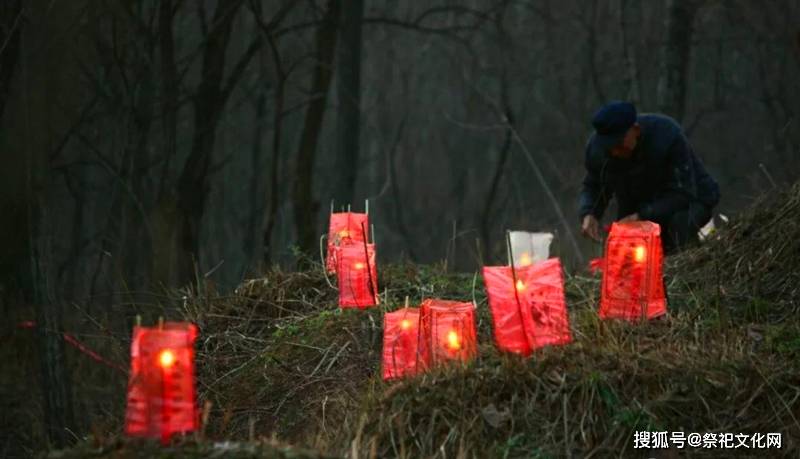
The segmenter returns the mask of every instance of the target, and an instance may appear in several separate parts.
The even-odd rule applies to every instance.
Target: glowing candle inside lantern
[[[365,269],[363,268],[365,267],[364,263],[358,262],[354,264],[354,269],[359,270]]]
[[[169,383],[168,380],[170,372],[168,370],[174,365],[176,360],[174,352],[169,349],[165,349],[159,352],[158,359],[161,369],[162,374],[161,383],[161,397],[162,401],[161,410],[161,420],[162,424],[161,429],[161,441],[163,445],[168,443],[172,432],[167,428],[169,416],[168,399],[168,394],[167,387]]]
[[[448,347],[452,350],[460,350],[460,340],[458,334],[455,330],[450,330],[447,335],[447,339]]]
[[[173,366],[176,360],[174,352],[168,349],[164,349],[159,354],[158,361],[162,368],[169,368]]]
[[[522,266],[528,266],[532,264],[532,261],[530,256],[528,252],[523,252],[520,258],[519,265]]]
[[[640,263],[644,261],[646,255],[646,251],[644,246],[636,246],[634,250],[634,259],[635,261]]]
[[[516,285],[516,286],[517,291],[523,291],[525,288],[525,284],[521,281],[523,280],[517,280]]]
[[[403,319],[400,324],[402,330],[408,330],[411,326],[411,322],[407,319]]]

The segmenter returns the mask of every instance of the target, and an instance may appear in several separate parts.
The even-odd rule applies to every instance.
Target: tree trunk
[[[261,11],[260,4],[256,2],[251,4],[258,25],[269,47],[275,69],[275,89],[271,164],[269,168],[268,190],[266,194],[267,209],[264,217],[265,221],[262,236],[262,258],[263,266],[268,266],[271,261],[272,249],[271,239],[277,220],[277,212],[279,205],[279,171],[281,167],[281,159],[282,133],[284,110],[284,99],[287,75],[283,68],[282,58],[276,44],[273,32],[299,2],[287,2],[272,18],[267,24],[261,18]]]
[[[260,231],[263,220],[261,212],[264,208],[263,203],[263,195],[259,193],[264,175],[261,165],[263,153],[262,144],[262,126],[265,115],[267,102],[266,89],[262,88],[258,93],[255,103],[255,126],[253,133],[251,156],[251,173],[248,197],[250,201],[246,235],[243,239],[243,252],[247,258],[249,263],[262,261],[263,248],[261,239],[257,240],[257,235]],[[254,259],[253,255],[254,251],[257,255]]]
[[[75,431],[75,422],[71,392],[71,383],[66,366],[66,357],[62,338],[63,328],[63,314],[62,307],[49,290],[53,279],[51,265],[52,261],[50,240],[53,236],[47,232],[48,224],[44,179],[44,175],[31,170],[30,199],[31,208],[29,212],[31,235],[31,272],[34,287],[33,298],[38,337],[41,378],[41,388],[44,400],[44,423],[47,436],[52,446],[60,448],[68,445],[73,438],[68,432]]]
[[[509,126],[504,140],[490,186],[489,192],[482,211],[480,215],[480,224],[482,244],[484,249],[483,253],[488,257],[492,255],[490,243],[491,230],[494,227],[491,212],[507,165],[511,150],[513,135],[511,128],[514,124],[514,117],[508,105],[504,107],[506,119]],[[505,92],[505,82],[503,82],[504,94]]]
[[[401,192],[398,180],[397,168],[397,163],[403,163],[398,159],[401,149],[400,144],[408,117],[407,113],[403,115],[396,131],[394,143],[392,147],[389,151],[389,157],[387,158],[389,178],[391,184],[391,188],[393,203],[394,219],[396,226],[402,237],[410,259],[412,262],[416,262],[417,256],[414,249],[415,245],[412,240],[411,234],[405,222],[404,209],[405,202],[401,197]]]
[[[22,4],[21,0],[10,0],[3,2],[0,6],[0,120],[2,120],[11,85],[13,75],[19,60],[21,31],[24,20],[22,13]]]
[[[268,37],[276,73],[276,84],[274,104],[275,110],[273,122],[272,155],[270,169],[269,191],[267,200],[268,208],[266,215],[266,223],[262,239],[263,247],[263,262],[265,267],[269,265],[273,253],[271,239],[277,220],[277,212],[279,204],[279,170],[281,163],[282,127],[286,76],[283,70],[280,54],[273,39]]]
[[[194,128],[190,152],[179,179],[177,189],[179,216],[178,226],[179,266],[179,281],[182,285],[193,281],[196,261],[199,255],[200,227],[210,186],[209,179],[209,171],[217,128],[225,102],[226,95],[222,83],[225,67],[227,46],[231,35],[233,20],[241,2],[236,0],[221,0],[217,5],[204,50],[201,79],[195,99],[194,108]]]
[[[671,116],[680,122],[684,116],[687,78],[691,49],[691,42],[693,30],[693,22],[697,7],[693,0],[668,0],[667,5],[667,10],[665,22],[666,32],[666,42],[662,48],[661,61],[662,68],[658,84],[658,106],[660,111]]]
[[[340,4],[339,0],[330,0],[324,18],[316,33],[317,65],[314,72],[311,92],[314,98],[307,109],[297,157],[293,191],[294,215],[299,248],[305,255],[315,253],[317,232],[316,220],[319,203],[313,199],[313,169],[317,146],[324,116],[327,95],[332,75],[332,65],[336,42],[336,25]]]
[[[171,285],[175,282],[175,276],[177,269],[174,258],[175,252],[176,199],[172,190],[168,185],[168,179],[172,162],[177,152],[177,117],[179,90],[176,64],[175,60],[174,23],[175,8],[171,0],[162,0],[159,8],[158,29],[161,87],[161,116],[162,154],[165,158],[156,195],[156,203],[151,220],[153,224],[153,246],[152,269],[154,284]]]
[[[51,197],[50,156],[68,116],[68,111],[74,101],[63,96],[74,89],[68,86],[69,65],[65,58],[69,53],[71,44],[61,43],[43,47],[40,30],[48,30],[54,37],[63,32],[64,24],[69,24],[78,3],[60,4],[54,11],[42,2],[31,2],[25,5],[30,22],[21,39],[21,77],[25,140],[26,173],[25,201],[27,208],[29,258],[27,265],[30,271],[31,286],[26,295],[34,306],[37,329],[43,403],[43,423],[50,446],[58,448],[67,446],[72,438],[70,432],[76,431],[72,405],[70,380],[66,365],[63,341],[63,309],[54,292],[54,260],[52,239],[57,235],[56,219],[51,217],[48,201]]]
[[[639,77],[638,64],[636,58],[636,49],[629,46],[629,43],[637,43],[630,35],[629,30],[629,22],[626,18],[626,12],[628,8],[627,0],[620,0],[619,7],[619,15],[620,29],[622,37],[622,51],[626,69],[625,75],[623,76],[627,90],[627,100],[637,105],[641,103],[641,93],[639,85]],[[642,7],[638,2],[634,2],[633,8],[637,10]]]
[[[162,88],[161,95],[162,126],[163,132],[163,153],[166,158],[166,165],[162,177],[162,184],[167,173],[168,166],[176,151],[178,90],[177,73],[175,61],[175,51],[173,27],[175,11],[171,0],[162,0],[160,5],[158,31],[160,59],[160,72]]]
[[[363,0],[350,0],[342,7],[340,35],[337,62],[337,93],[338,97],[337,142],[337,185],[334,192],[335,203],[343,204],[353,203],[358,169],[359,151],[361,89],[360,84],[362,37]]]

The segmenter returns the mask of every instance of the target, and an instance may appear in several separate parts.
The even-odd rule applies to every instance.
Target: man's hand
[[[599,222],[595,216],[588,214],[583,219],[581,231],[584,237],[587,237],[594,240],[598,242],[602,242],[600,234]]]
[[[627,216],[619,220],[619,222],[630,222],[639,221],[640,219],[638,212]]]

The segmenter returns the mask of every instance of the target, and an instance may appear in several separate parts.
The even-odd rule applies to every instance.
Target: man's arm
[[[687,207],[690,200],[696,196],[696,187],[692,159],[693,152],[684,134],[679,134],[668,151],[668,159],[669,175],[666,186],[656,199],[641,206],[638,213],[641,220],[655,220],[660,221],[680,209]]]
[[[585,161],[586,175],[582,183],[582,188],[579,199],[579,217],[582,222],[586,215],[594,215],[599,221],[607,207],[612,194],[603,183],[603,171],[596,168],[594,164],[590,161],[589,156],[591,149],[591,141],[586,146]]]

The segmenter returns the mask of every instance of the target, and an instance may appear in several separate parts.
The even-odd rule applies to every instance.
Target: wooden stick
[[[648,298],[651,288],[652,275],[651,270],[652,265],[651,260],[651,252],[653,252],[653,238],[651,235],[648,239],[646,247],[645,258],[646,265],[645,266],[645,295],[643,299],[640,295],[640,307],[641,311],[640,316],[640,322],[643,323],[647,321],[647,315],[649,307]]]
[[[366,215],[369,215],[369,199],[365,199],[365,211]]]
[[[371,266],[369,260],[369,255],[367,242],[365,237],[364,240],[364,244],[365,258],[368,277],[368,282],[373,303],[375,300],[375,286],[374,286],[371,274]],[[365,228],[363,222],[361,224],[362,234],[365,234]]]
[[[510,231],[507,230],[507,256],[508,264],[513,267],[513,261],[511,247],[510,235]]]
[[[506,235],[507,242],[509,254],[512,258],[512,263],[510,264],[512,275],[512,287],[518,307],[518,311],[521,315],[522,306],[518,295],[517,284],[517,279],[515,267],[513,261],[513,251],[511,247],[510,231],[507,230]]]

